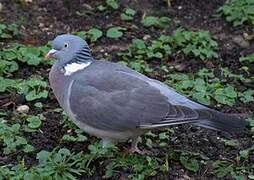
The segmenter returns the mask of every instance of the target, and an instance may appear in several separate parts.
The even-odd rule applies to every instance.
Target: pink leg
[[[138,144],[139,140],[138,142],[138,137],[134,137],[136,138],[132,138],[131,149],[130,148],[129,152],[134,153],[136,153],[142,155],[150,154],[151,152],[147,150],[141,150],[138,148]]]

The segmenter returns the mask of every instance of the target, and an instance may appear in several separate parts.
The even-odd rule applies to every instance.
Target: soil
[[[172,8],[168,8],[164,1],[158,0],[120,0],[120,9],[115,11],[97,12],[94,9],[105,1],[99,0],[94,1],[76,0],[65,0],[61,1],[41,0],[33,0],[31,4],[24,1],[17,1],[1,0],[3,8],[0,12],[0,22],[7,23],[15,23],[21,26],[20,39],[15,40],[20,43],[35,45],[43,45],[54,38],[57,34],[88,30],[93,27],[97,27],[105,32],[111,24],[127,28],[125,35],[119,40],[114,40],[104,37],[95,43],[87,42],[89,43],[95,57],[119,60],[115,52],[128,48],[133,38],[142,38],[146,35],[150,35],[152,39],[162,34],[170,34],[178,27],[183,27],[189,30],[209,30],[219,43],[219,56],[218,61],[214,61],[209,64],[201,64],[189,57],[172,56],[166,63],[183,63],[187,65],[183,72],[197,72],[201,67],[212,68],[229,67],[232,71],[237,73],[241,65],[238,61],[239,57],[254,51],[254,43],[250,41],[250,46],[246,48],[241,47],[233,41],[233,38],[244,33],[253,34],[254,28],[248,26],[234,27],[230,24],[226,23],[223,18],[215,18],[214,15],[219,7],[224,4],[225,0],[172,0]],[[184,150],[195,152],[199,152],[207,156],[212,160],[225,159],[236,162],[235,158],[240,149],[244,149],[253,144],[250,130],[228,134],[185,125],[174,127],[175,132],[169,143],[170,149]],[[25,162],[29,166],[37,163],[35,154],[41,150],[51,150],[58,146],[66,147],[73,151],[78,152],[87,150],[88,143],[60,143],[61,138],[67,130],[60,124],[61,114],[52,111],[59,106],[50,90],[50,97],[41,102],[46,105],[41,109],[33,110],[29,113],[34,114],[42,113],[46,118],[41,127],[41,131],[28,136],[31,143],[37,150],[30,156],[25,155]],[[152,179],[211,179],[216,178],[208,167],[202,167],[197,173],[193,173],[184,169],[176,162],[172,160],[170,162],[170,168],[168,173],[160,173]],[[140,20],[144,14],[162,16],[169,16],[174,20],[174,24],[169,28],[165,30],[159,30],[155,28],[145,28],[141,25]],[[0,111],[8,112],[11,118],[14,109],[19,105],[25,103],[32,107],[32,104],[26,103],[24,97],[14,94],[2,94],[0,100]],[[51,67],[42,67],[30,68],[23,66],[15,76],[21,78],[26,78],[34,74],[39,74],[47,79],[48,73]],[[218,109],[223,112],[252,114],[254,109],[254,104],[244,104],[239,102],[236,106],[232,107],[225,106],[221,107],[212,107]],[[137,10],[137,15],[132,23],[126,23],[120,19],[121,10],[126,7],[130,7]],[[239,147],[235,148],[225,147],[224,143],[218,140],[221,138],[229,138],[237,139],[240,143]],[[22,154],[17,153],[0,160],[0,165],[14,163],[18,163],[17,159],[22,158]],[[80,179],[101,179],[104,171],[102,167],[91,177],[84,177]],[[155,72],[148,75],[163,81],[163,77]],[[164,152],[158,152],[157,157],[163,157]],[[251,157],[249,163],[254,165],[254,157]],[[86,13],[82,16],[77,15],[77,11]],[[96,141],[96,137],[89,137],[91,142]],[[122,177],[128,172],[121,172]],[[119,175],[115,175],[115,179],[119,179]],[[6,106],[6,105],[9,101],[14,102]],[[254,67],[250,72],[254,74]],[[8,43],[4,41],[4,46]]]

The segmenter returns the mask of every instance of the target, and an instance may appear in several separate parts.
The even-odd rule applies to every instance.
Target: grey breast
[[[61,107],[65,109],[65,103],[68,98],[67,96],[68,92],[68,88],[72,80],[71,77],[65,76],[60,66],[57,65],[59,64],[54,64],[51,69],[50,73],[49,74],[49,78],[50,86],[52,89]]]

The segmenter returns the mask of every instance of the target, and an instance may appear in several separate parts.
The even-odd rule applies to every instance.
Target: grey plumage
[[[102,138],[106,140],[118,141],[136,137],[141,134],[146,130],[179,124],[190,123],[195,125],[217,130],[230,132],[233,128],[245,128],[246,122],[239,117],[229,115],[221,113],[194,102],[176,92],[172,89],[157,80],[151,79],[123,65],[111,62],[94,60],[91,55],[89,48],[85,41],[75,36],[69,35],[60,35],[53,42],[53,46],[57,51],[47,55],[59,60],[53,66],[49,77],[51,86],[60,104],[67,113],[79,127],[91,134]],[[76,67],[83,63],[85,68],[74,71],[68,76],[64,74],[66,65],[73,63]],[[68,47],[64,47],[64,43],[68,43]],[[86,66],[87,61],[92,63]]]

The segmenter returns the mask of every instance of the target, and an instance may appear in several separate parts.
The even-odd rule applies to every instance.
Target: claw
[[[132,141],[131,148],[126,150],[128,151],[126,152],[132,153],[136,153],[142,155],[147,155],[151,154],[151,152],[147,150],[140,150],[138,147],[138,141],[139,143],[138,137],[136,137],[132,139]]]
[[[131,153],[136,153],[142,155],[147,155],[151,154],[151,152],[147,150],[140,150],[137,146],[136,148],[130,147],[132,148],[128,151]]]

